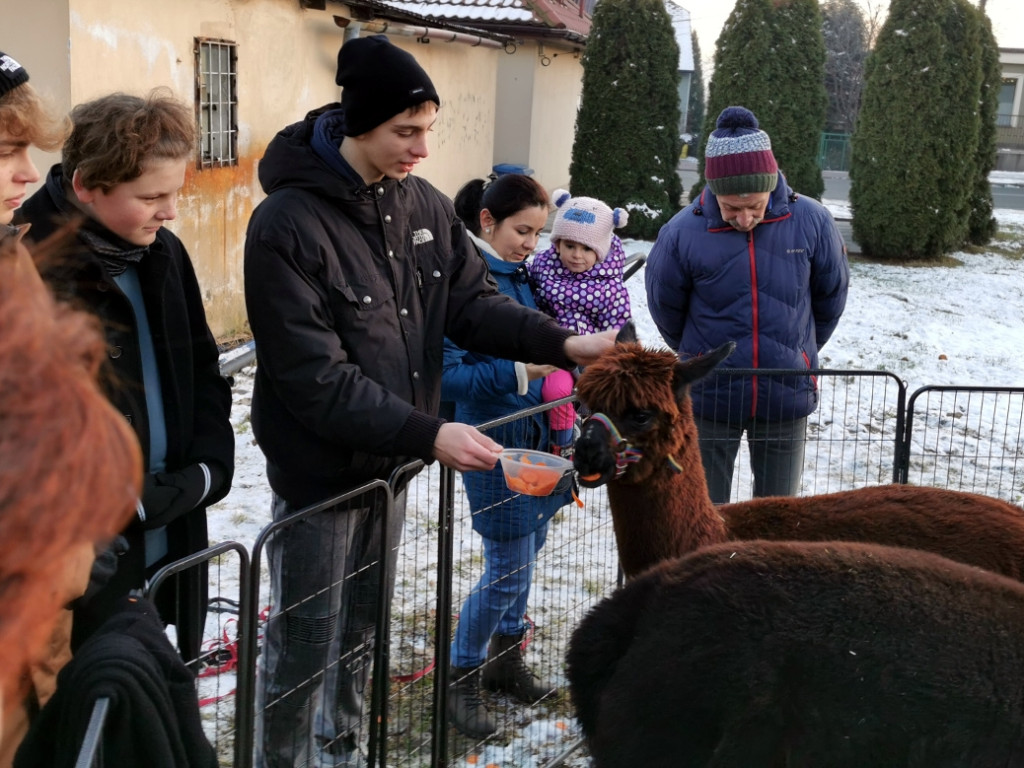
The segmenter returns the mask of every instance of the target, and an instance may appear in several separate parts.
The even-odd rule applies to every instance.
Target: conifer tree
[[[703,155],[708,135],[713,131],[719,114],[728,105],[742,105],[754,112],[762,129],[771,136],[773,152],[790,186],[802,194],[819,198],[825,187],[817,161],[821,136],[825,123],[828,100],[824,85],[825,52],[820,11],[816,0],[738,0],[718,40],[699,157],[700,180],[690,194],[693,199],[703,187]]]
[[[570,168],[572,194],[597,197],[611,206],[628,209],[629,225],[620,235],[650,239],[679,208],[682,186],[676,169],[682,146],[679,136],[680,109],[678,87],[679,50],[670,18],[662,0],[602,0],[597,4],[583,60],[583,87]]]
[[[698,39],[695,32],[691,32],[691,41],[694,64],[694,70],[692,76],[688,102],[686,131],[692,135],[691,143],[695,148],[698,143],[705,119],[705,93],[701,53]]]
[[[968,4],[978,24],[981,50],[980,64],[982,72],[978,111],[980,124],[975,165],[975,177],[971,192],[968,237],[969,242],[975,245],[986,245],[996,233],[997,223],[993,215],[994,204],[988,175],[996,165],[996,146],[998,106],[998,95],[1001,85],[1001,73],[998,44],[993,33],[990,20],[983,11]]]
[[[888,18],[867,63],[863,103],[852,143],[851,192],[854,237],[866,253],[883,258],[934,258],[964,244],[967,238],[971,195],[976,179],[976,155],[980,133],[979,104],[982,74],[978,24],[969,23],[970,16],[963,0],[893,0]]]

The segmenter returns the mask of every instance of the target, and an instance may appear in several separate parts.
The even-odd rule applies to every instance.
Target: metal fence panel
[[[1024,494],[1024,388],[999,388],[931,386],[915,390],[908,403],[906,438],[908,450],[904,482],[976,492],[1021,504]]]
[[[396,506],[388,483],[377,480],[274,521],[262,530],[253,546],[250,606],[255,607],[246,618],[246,636],[263,640],[247,670],[254,694],[253,719],[256,727],[247,733],[237,766],[251,766],[259,721],[281,723],[303,711],[311,724],[316,718],[324,689],[341,690],[336,676],[351,674],[356,681],[382,657],[372,652],[386,636],[386,622],[378,618],[388,616],[388,579],[380,577],[380,565],[388,559],[387,537],[375,535],[386,528]],[[289,550],[290,562],[313,573],[331,575],[300,595],[290,595],[286,604],[273,604],[269,568],[266,561],[269,551],[284,535],[312,543],[307,550]],[[287,680],[288,690],[269,692],[266,678],[256,672],[256,656],[267,657],[266,632],[281,632],[283,657],[293,659],[300,642],[305,650],[316,649],[305,657],[308,661],[323,652],[325,663],[309,670],[302,680]],[[365,698],[356,693],[360,707],[354,739],[369,744],[374,763],[380,711],[365,711],[365,705],[377,701],[372,694]],[[335,714],[323,712],[325,727],[311,726],[307,735],[291,729],[295,753],[315,757],[319,751],[330,752],[332,744],[318,742],[316,734],[334,728]],[[366,558],[353,573],[343,573],[342,563],[349,554],[348,545],[336,546],[339,537],[365,552]],[[348,610],[355,602],[375,606],[372,610],[378,620],[364,631],[357,618],[350,617]],[[326,648],[344,640],[353,646],[351,652],[334,656]],[[355,511],[369,510],[367,526],[354,526]],[[351,537],[365,535],[370,537],[358,544]],[[351,631],[352,638],[342,638],[342,630]],[[351,691],[347,689],[338,695],[339,702]],[[380,679],[381,670],[370,672],[373,678]]]
[[[558,685],[559,694],[527,707],[502,694],[484,693],[485,703],[501,725],[500,735],[482,742],[464,736],[448,726],[444,705],[447,695],[449,646],[461,606],[481,578],[483,559],[482,538],[472,530],[471,511],[460,476],[435,464],[410,484],[407,522],[399,565],[391,622],[391,673],[387,765],[408,768],[439,765],[554,765],[578,740],[567,696],[562,665],[569,635],[586,610],[618,583],[619,574],[610,514],[603,489],[581,493],[582,509],[573,503],[561,509],[550,522],[548,537],[535,562],[527,614],[531,624],[525,654],[527,663],[541,678]],[[484,431],[501,442],[531,423],[530,414],[556,405],[552,404],[484,425]]]
[[[898,479],[899,446],[902,439],[906,396],[906,385],[892,373],[825,369],[811,370],[721,369],[694,387],[714,383],[716,388],[726,391],[735,380],[756,378],[758,395],[771,401],[775,387],[794,387],[794,381],[810,379],[818,400],[817,409],[807,417],[806,439],[802,478],[799,495],[821,494],[893,482]],[[731,502],[753,499],[754,485],[748,438],[743,436],[733,476]],[[722,414],[702,414],[713,421],[724,420],[726,412],[739,410],[745,413],[751,408],[751,402],[729,401],[722,404]],[[793,413],[774,412],[767,415],[769,422],[795,418]]]
[[[216,750],[222,765],[237,765],[252,721],[251,692],[248,679],[239,672],[251,664],[246,645],[242,640],[243,619],[250,612],[246,600],[250,570],[249,554],[243,546],[235,542],[224,542],[167,565],[154,574],[147,588],[146,596],[155,601],[166,591],[175,589],[175,576],[194,570],[206,575],[210,587],[206,615],[202,617],[205,629],[199,658],[184,660],[196,675],[197,691],[204,730]]]
[[[231,674],[199,678],[199,697],[215,701],[202,715],[224,765],[252,766],[256,686],[256,660],[262,617],[282,622],[297,606],[270,606],[264,553],[268,542],[291,526],[317,516],[336,515],[336,505],[384,505],[385,515],[398,514],[396,496],[405,498],[403,538],[396,551],[380,551],[378,559],[397,558],[393,599],[385,587],[378,593],[372,680],[363,719],[372,765],[406,768],[469,764],[525,765],[538,768],[586,765],[565,689],[563,658],[572,631],[589,607],[620,583],[614,532],[604,488],[582,491],[583,507],[564,506],[551,521],[548,538],[537,557],[528,609],[532,628],[525,654],[529,667],[559,687],[559,694],[529,707],[501,695],[485,694],[485,700],[501,724],[501,735],[480,742],[450,729],[445,712],[448,648],[461,605],[480,579],[483,562],[482,538],[472,530],[472,514],[460,475],[435,463],[425,469],[420,461],[400,468],[387,484],[380,480],[303,510],[264,528],[254,545],[251,564],[243,547],[230,541],[169,566],[156,575],[150,587],[150,597],[170,583],[174,575],[196,567],[209,569],[211,592],[208,640],[200,659],[188,660],[200,673],[225,661],[225,648],[237,648],[237,696],[231,699]],[[897,481],[983,493],[1020,504],[1024,496],[1024,388],[924,387],[908,399],[905,384],[891,373],[837,370],[779,371],[733,369],[715,374],[721,377],[758,377],[763,395],[801,375],[813,379],[819,404],[808,418],[801,495],[824,493]],[[557,402],[484,425],[483,429],[500,442],[528,424],[532,414],[553,407]],[[751,498],[753,487],[747,446],[740,446],[731,500]],[[220,612],[221,606],[238,613],[237,620]],[[339,589],[340,583],[324,584],[317,591]]]

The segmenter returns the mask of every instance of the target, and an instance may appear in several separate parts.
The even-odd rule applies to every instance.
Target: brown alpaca
[[[1019,768],[1024,765],[1024,657],[1020,652],[1020,629],[1024,624],[1024,584],[925,552],[849,542],[786,542],[744,541],[716,545],[654,567],[596,605],[574,631],[566,658],[570,693],[595,768],[667,767],[678,768],[767,768],[805,766],[840,768]]]
[[[1015,505],[977,494],[905,485],[887,485],[806,497],[771,497],[715,507],[708,496],[688,391],[690,384],[708,374],[732,349],[730,344],[705,356],[682,362],[669,350],[650,350],[637,343],[631,327],[626,326],[615,347],[583,372],[576,387],[580,399],[596,416],[587,421],[576,444],[574,460],[584,486],[607,485],[622,569],[630,578],[661,561],[685,555],[702,546],[732,540],[764,539],[814,541],[841,540],[870,542],[929,551],[1024,581],[1024,511]]]

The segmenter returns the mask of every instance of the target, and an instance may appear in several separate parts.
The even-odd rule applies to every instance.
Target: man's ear
[[[80,173],[77,168],[72,175],[72,188],[76,197],[80,203],[88,205],[93,202],[97,193],[97,189],[91,190],[87,189],[81,182]]]

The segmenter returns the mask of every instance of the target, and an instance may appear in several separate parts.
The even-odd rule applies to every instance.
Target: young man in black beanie
[[[266,457],[275,521],[374,479],[388,479],[394,469],[411,460],[438,461],[459,471],[493,468],[501,447],[471,426],[438,419],[443,337],[466,349],[512,359],[567,368],[592,362],[613,343],[614,333],[579,337],[499,293],[448,199],[411,171],[428,154],[427,139],[441,102],[430,79],[413,57],[380,35],[346,42],[339,51],[336,83],[343,87],[341,103],[326,105],[276,135],[259,166],[259,178],[268,196],[252,214],[245,246],[245,299],[259,357],[251,411],[254,433]],[[396,488],[395,511],[382,531],[381,504],[342,503],[282,531],[269,542],[268,557],[276,615],[268,623],[261,663],[257,758],[259,766],[361,766],[363,697],[369,668],[380,578],[393,584],[396,552],[404,519],[405,494]],[[390,555],[383,571],[374,564],[384,536]]]

